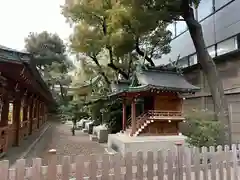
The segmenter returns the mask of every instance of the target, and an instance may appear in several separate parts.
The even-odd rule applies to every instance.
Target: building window
[[[189,57],[189,64],[190,66],[194,65],[198,63],[197,59],[197,55],[195,54],[190,56]]]
[[[187,30],[187,26],[185,21],[178,21],[176,23],[176,35],[178,35],[182,33],[186,30]],[[182,19],[183,20],[183,18],[179,18]]]
[[[169,30],[172,34],[171,38],[172,37],[173,39],[176,35],[175,30],[175,23],[176,25],[175,21],[174,23],[168,25],[166,29]]]
[[[215,0],[215,9],[218,10],[219,9],[228,3],[232,1],[233,0]]]
[[[177,62],[177,66],[183,68],[190,66],[189,65],[188,57],[185,57],[181,59]]]
[[[213,5],[213,0],[201,0],[199,6],[197,10],[198,14],[198,20],[200,21],[208,16],[213,13],[213,8],[214,10]]]
[[[209,54],[213,59],[216,55],[215,46],[210,46],[212,47],[207,48]]]
[[[217,54],[218,56],[235,50],[238,48],[237,45],[237,38],[235,37],[224,41],[217,44]]]

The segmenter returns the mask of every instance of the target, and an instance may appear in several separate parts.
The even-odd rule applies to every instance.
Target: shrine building
[[[21,146],[22,140],[27,138],[35,132],[40,130],[40,129],[47,120],[48,106],[54,102],[52,95],[35,66],[33,61],[33,57],[31,54],[23,52],[19,52],[6,47],[0,46],[0,140],[0,156],[2,156],[7,152],[10,147],[15,146]]]

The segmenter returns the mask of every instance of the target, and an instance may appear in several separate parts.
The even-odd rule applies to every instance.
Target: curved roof
[[[200,90],[200,88],[193,85],[188,82],[180,73],[170,70],[160,70],[156,68],[152,68],[144,69],[142,68],[140,71],[136,72],[132,79],[131,85],[130,83],[122,82],[120,82],[112,84],[112,89],[113,93],[109,95],[112,96],[116,95],[120,93],[129,92],[135,92],[148,91],[152,89],[154,89],[166,91],[173,91],[177,92],[188,93],[195,92]]]
[[[168,71],[147,70],[146,70],[142,70],[141,72],[137,72],[136,75],[137,80],[139,85],[144,86],[149,86],[154,87],[158,89],[166,89],[180,91],[185,91],[194,92],[199,90],[200,88],[193,85],[188,82],[180,73]]]
[[[29,75],[29,77],[32,77],[33,82],[34,80],[34,85],[32,85],[36,92],[38,92],[44,97],[50,101],[54,102],[51,92],[50,92],[48,87],[44,81],[43,80],[39,72],[36,67],[33,63],[33,59],[32,55],[26,52],[22,52],[9,48],[0,45],[0,62],[2,66],[1,70],[4,71],[5,75],[9,78],[16,81],[21,81],[21,80],[16,78],[21,78],[19,72],[14,72],[16,71],[15,67],[21,67],[27,71]],[[7,70],[4,66],[8,64],[12,64],[13,65],[11,70],[7,68]],[[18,73],[18,76],[15,75]]]

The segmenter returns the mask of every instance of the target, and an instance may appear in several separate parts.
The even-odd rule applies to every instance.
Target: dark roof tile
[[[173,89],[178,90],[176,89],[183,90],[185,89],[191,91],[196,91],[200,89],[200,88],[195,86],[191,84],[180,74],[176,72],[165,71],[147,70],[143,70],[140,72],[136,73],[137,78],[140,85],[149,85],[158,88]]]

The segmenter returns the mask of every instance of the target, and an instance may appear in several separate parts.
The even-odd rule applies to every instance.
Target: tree
[[[74,49],[81,52],[87,52],[89,55],[99,53],[103,48],[108,50],[109,54],[109,67],[120,73],[124,78],[128,79],[129,77],[124,70],[115,65],[117,58],[128,53],[136,52],[138,56],[142,56],[151,66],[154,66],[153,58],[155,54],[169,53],[169,48],[168,44],[170,40],[169,32],[166,30],[166,26],[174,21],[185,21],[194,44],[199,62],[205,75],[206,75],[212,96],[214,105],[216,118],[224,125],[225,134],[224,137],[230,142],[231,140],[229,132],[229,122],[228,105],[224,95],[224,89],[215,64],[208,52],[205,44],[201,25],[194,17],[193,8],[198,6],[201,0],[120,0],[116,1],[100,0],[80,0],[74,4],[66,5],[64,9],[64,15],[76,24],[76,30],[73,35],[72,44]],[[149,46],[151,50],[149,52]],[[151,53],[155,50],[155,53]]]
[[[72,81],[70,76],[66,73],[68,73],[68,70],[67,65],[66,65],[63,63],[58,63],[54,62],[50,65],[45,67],[44,70],[44,78],[48,85],[52,87],[52,90],[55,90],[56,87],[59,87],[60,91],[60,94],[61,100],[65,100],[67,95],[67,91],[70,85],[71,81]]]
[[[63,8],[65,17],[75,24],[75,30],[71,38],[71,47],[76,52],[80,52],[92,59],[99,68],[100,72],[105,78],[106,82],[109,83],[106,77],[102,71],[98,59],[100,53],[108,51],[108,66],[121,75],[123,78],[128,79],[130,74],[128,70],[130,70],[133,62],[137,56],[132,56],[132,52],[135,51],[140,56],[144,57],[150,64],[154,66],[154,61],[149,57],[154,57],[154,56],[169,52],[170,32],[165,30],[167,24],[163,23],[156,23],[156,17],[150,14],[146,15],[143,11],[136,17],[140,19],[145,20],[144,24],[135,23],[138,21],[133,21],[129,22],[131,25],[131,32],[123,31],[117,22],[120,19],[112,19],[113,14],[121,15],[122,19],[130,20],[129,13],[123,13],[126,12],[122,9],[113,8],[119,3],[113,1],[105,0],[98,1],[96,0],[82,0],[75,4],[70,1]],[[123,60],[128,59],[128,68],[121,68],[127,64]]]
[[[60,63],[64,61],[66,58],[66,48],[63,41],[61,39],[57,34],[53,34],[46,32],[48,31],[44,31],[40,33],[30,33],[26,39],[25,37],[25,47],[27,51],[31,53],[34,57],[35,62],[37,67],[41,70],[48,65],[52,65],[52,62],[56,62]]]
[[[30,33],[25,40],[25,46],[27,51],[33,55],[35,64],[38,69],[41,73],[45,81],[49,87],[53,91],[55,95],[57,94],[56,90],[56,86],[59,87],[61,100],[65,100],[67,93],[68,86],[70,85],[71,79],[69,75],[68,76],[68,71],[72,69],[73,65],[71,61],[67,58],[66,51],[66,47],[64,43],[61,39],[57,34],[52,34],[45,31],[39,33]]]
[[[229,142],[231,142],[231,138],[229,132],[229,122],[228,105],[226,99],[224,95],[224,91],[222,82],[219,76],[217,68],[213,60],[207,51],[206,46],[203,35],[202,30],[201,24],[194,18],[194,7],[197,8],[200,2],[200,0],[145,0],[130,0],[119,0],[118,3],[117,8],[123,9],[121,8],[127,9],[131,7],[130,11],[131,15],[130,17],[134,17],[138,14],[139,10],[143,11],[158,17],[158,21],[165,22],[181,21],[185,21],[194,44],[196,51],[198,60],[200,64],[205,75],[206,75],[212,96],[214,105],[216,119],[220,121],[224,127],[225,133],[224,137]],[[115,18],[113,13],[110,17]],[[138,23],[140,24],[145,23],[140,21]],[[128,26],[127,22],[124,26]],[[120,20],[121,24],[123,22]]]
[[[181,3],[181,13],[186,23],[188,28],[196,50],[198,60],[203,70],[203,71],[207,78],[213,100],[214,105],[214,109],[216,116],[217,119],[223,124],[225,132],[225,137],[229,144],[230,143],[231,143],[230,126],[229,118],[228,105],[227,101],[224,95],[224,90],[222,82],[219,76],[219,74],[215,63],[209,54],[206,48],[206,45],[204,39],[201,25],[194,17],[193,7],[190,5],[195,2],[196,8],[201,0],[190,1],[182,0]]]

